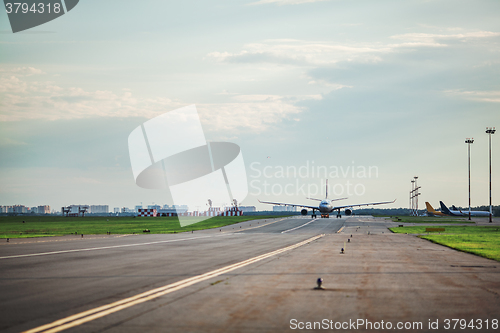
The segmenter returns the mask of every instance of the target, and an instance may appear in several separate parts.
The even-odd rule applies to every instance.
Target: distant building
[[[48,205],[41,205],[37,207],[37,209],[36,213],[41,214],[50,214],[51,212],[50,206]]]
[[[148,205],[148,209],[154,209],[158,210],[161,209],[161,206],[159,205]]]
[[[88,212],[95,214],[105,214],[109,213],[109,206],[107,205],[91,205],[90,207],[90,211]]]
[[[142,205],[137,205],[135,206],[135,210],[136,214],[138,212],[140,211],[138,210],[143,208]]]
[[[122,207],[121,212],[122,213],[134,213],[136,212],[132,209],[126,207]]]
[[[14,205],[13,208],[13,213],[28,213],[28,207],[27,207],[23,205]]]
[[[115,207],[113,210],[114,213],[117,214],[115,213],[120,213],[120,208],[119,207]]]
[[[178,211],[176,212],[180,212],[182,213],[187,212],[189,208],[188,207],[187,205],[173,205],[172,207],[176,209]]]
[[[158,216],[157,210],[155,209],[144,209],[140,208],[137,214],[137,216],[146,217],[154,217]]]
[[[170,206],[166,204],[160,209],[152,208],[149,209],[156,209],[157,213],[160,214],[179,214],[186,213],[188,210],[188,206],[186,205],[174,205]]]
[[[80,211],[84,209],[88,209],[85,211],[88,212],[89,205],[81,204],[79,205],[71,205],[69,206],[71,210],[70,209],[70,214],[80,214]]]
[[[254,206],[238,206],[239,209],[243,212],[256,212],[256,207]]]
[[[277,205],[279,206],[273,206],[273,211],[276,212],[295,212],[297,211],[296,207],[288,206],[281,206]]]

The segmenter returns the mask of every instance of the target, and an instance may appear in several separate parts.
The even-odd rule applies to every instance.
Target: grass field
[[[421,238],[455,249],[465,252],[472,253],[483,257],[500,261],[500,227],[491,226],[446,226],[444,232],[437,233],[433,232],[426,235],[420,235]],[[404,227],[390,228],[390,230],[396,233],[425,234],[426,227],[413,226],[415,227]]]
[[[394,216],[390,218],[393,222],[416,223],[475,223],[470,221],[466,218],[460,217],[448,217],[444,216],[440,217],[415,216]]]
[[[72,234],[107,234],[108,231],[112,234],[123,234],[142,233],[147,229],[152,233],[158,234],[163,233],[174,233],[223,227],[228,225],[250,220],[279,218],[281,216],[244,216],[222,217],[214,217],[204,221],[181,228],[177,217],[73,217],[51,216],[8,216],[0,217],[0,238],[16,238],[35,237],[58,236]]]

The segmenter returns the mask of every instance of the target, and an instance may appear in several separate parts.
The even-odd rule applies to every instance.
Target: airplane
[[[316,218],[316,211],[319,211],[321,214],[321,218],[329,218],[329,214],[337,210],[337,218],[341,218],[340,211],[342,209],[344,209],[345,215],[350,216],[353,211],[353,207],[386,204],[393,203],[397,200],[391,201],[381,202],[360,204],[340,206],[333,206],[331,201],[342,200],[347,198],[335,199],[328,199],[328,179],[326,182],[326,195],[324,200],[316,199],[312,199],[315,200],[321,201],[319,206],[314,206],[293,204],[273,202],[261,201],[259,200],[260,203],[268,204],[289,206],[296,207],[301,207],[305,208],[301,210],[301,215],[307,215],[307,209],[312,209],[312,218]]]
[[[454,206],[452,206],[452,210],[448,209],[445,204],[441,201],[440,200],[441,211],[449,215],[454,216],[468,216],[469,212],[468,210],[466,211],[462,211],[458,209]],[[489,216],[489,212],[487,211],[471,211],[471,216],[482,216],[484,217]]]
[[[448,215],[441,212],[442,211],[437,211],[431,206],[429,202],[425,202],[427,210],[427,211],[428,216],[448,216]]]

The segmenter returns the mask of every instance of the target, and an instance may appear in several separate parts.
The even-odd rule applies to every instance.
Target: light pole
[[[413,216],[414,214],[414,202],[413,198],[414,192],[414,186],[415,180],[411,180],[412,186],[412,190],[410,192],[410,215]]]
[[[414,176],[415,188],[415,195],[414,193],[415,199],[415,216],[418,216],[418,196],[420,195],[419,190],[422,187],[418,187],[417,185],[417,181],[418,177],[416,176]]]
[[[489,222],[492,223],[492,196],[491,192],[492,192],[491,169],[491,134],[495,134],[495,127],[491,128],[492,127],[486,127],[486,132],[489,136],[489,199],[490,203],[489,218]]]
[[[469,191],[469,218],[467,219],[471,220],[471,194],[470,169],[470,143],[471,145],[474,141],[473,139],[467,138],[465,142],[466,143],[468,144],[468,167]]]

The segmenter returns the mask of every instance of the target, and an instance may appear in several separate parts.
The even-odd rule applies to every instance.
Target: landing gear
[[[314,209],[313,209],[311,217],[314,218],[318,217],[317,216]]]
[[[339,214],[337,214],[337,218],[341,218],[343,217]]]

